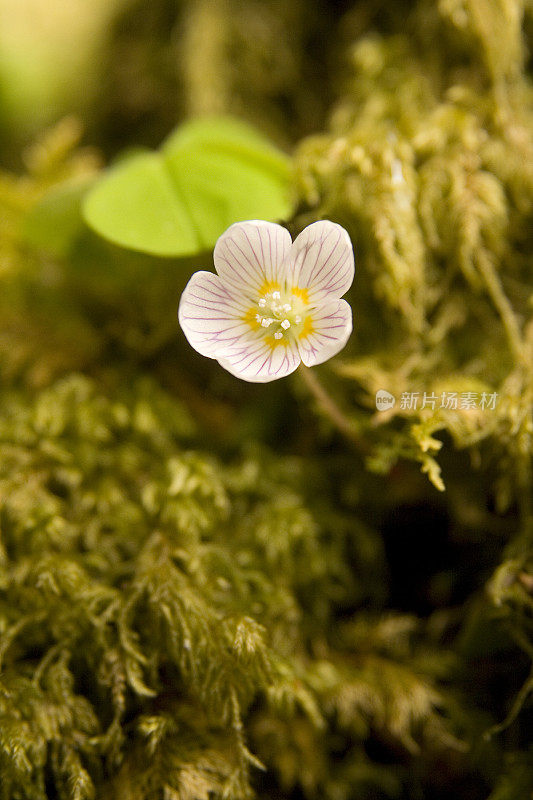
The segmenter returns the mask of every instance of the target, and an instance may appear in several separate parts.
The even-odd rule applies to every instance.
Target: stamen
[[[271,335],[276,340],[284,339],[285,330],[289,339],[292,334],[297,335],[301,325],[305,322],[305,316],[301,311],[302,300],[293,289],[292,296],[286,291],[276,290],[266,293],[257,299],[257,312],[255,319],[258,325],[265,329],[270,328],[275,322]],[[296,310],[300,310],[300,314],[295,314]],[[297,331],[293,329],[297,326]]]

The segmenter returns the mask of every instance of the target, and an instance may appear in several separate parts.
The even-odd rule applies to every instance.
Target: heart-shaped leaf
[[[83,208],[85,220],[99,234],[121,246],[161,256],[178,256],[191,255],[214,246],[217,239],[234,221],[257,218],[275,220],[286,218],[291,212],[290,191],[290,159],[250,126],[237,120],[226,118],[210,118],[188,122],[169,137],[158,152],[138,154],[110,169],[87,195]]]

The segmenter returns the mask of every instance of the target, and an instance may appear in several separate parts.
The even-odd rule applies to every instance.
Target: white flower
[[[319,364],[336,354],[344,347],[352,329],[352,313],[349,304],[340,298],[349,288],[354,278],[354,257],[349,235],[342,227],[327,220],[310,224],[292,243],[289,232],[279,225],[262,221],[247,221],[234,224],[219,238],[214,251],[214,263],[218,275],[204,271],[193,274],[183,293],[179,307],[179,322],[190,344],[202,355],[215,359],[229,372],[246,381],[267,382],[291,374],[302,362],[308,366]]]

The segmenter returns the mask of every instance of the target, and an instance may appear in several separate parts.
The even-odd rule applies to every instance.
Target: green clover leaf
[[[106,239],[124,247],[160,256],[180,256],[191,255],[213,247],[218,237],[235,221],[257,218],[272,220],[283,219],[290,215],[292,207],[290,196],[290,159],[250,126],[232,118],[210,118],[191,121],[178,128],[163,144],[159,151],[138,153],[122,161],[105,173],[87,195],[83,204],[83,215],[89,226]]]

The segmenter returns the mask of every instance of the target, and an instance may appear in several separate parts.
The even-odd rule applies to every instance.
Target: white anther
[[[274,338],[277,340],[281,339],[283,335],[283,333],[279,330],[274,333]]]
[[[262,318],[261,323],[262,327],[268,328],[274,321],[272,318]]]
[[[279,291],[274,291],[272,294],[272,298],[275,300],[279,300],[281,299],[281,295]]]
[[[302,319],[301,316],[297,315],[294,320],[297,325],[301,323]]]
[[[259,323],[261,323],[262,319],[262,318],[260,314],[256,314],[255,316],[255,320]]]
[[[290,327],[290,323],[288,319],[284,319],[280,324],[283,329],[286,330]]]
[[[261,298],[258,302],[258,306],[263,309],[266,305],[266,300],[265,298]]]
[[[282,306],[282,310],[283,310],[288,313],[289,312],[292,310],[292,306],[288,303],[287,303]]]

